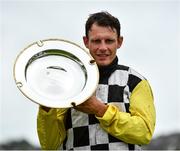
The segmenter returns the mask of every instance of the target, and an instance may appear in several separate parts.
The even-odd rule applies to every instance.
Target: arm
[[[155,125],[155,110],[152,92],[150,87],[147,81],[143,80],[135,87],[131,95],[130,100],[130,113],[121,112],[116,106],[110,105],[109,106],[103,117],[96,117],[98,118],[103,129],[115,137],[127,143],[136,144],[148,144],[150,141],[152,137],[154,131]]]
[[[65,114],[67,109],[50,109],[47,113],[40,105],[37,120],[37,129],[39,140],[40,140],[41,148],[47,150],[51,149],[52,150],[56,149],[61,145],[65,138],[66,134],[64,123]]]

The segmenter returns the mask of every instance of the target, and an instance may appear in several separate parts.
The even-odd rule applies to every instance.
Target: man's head
[[[86,34],[83,38],[85,46],[88,48],[91,54],[96,61],[99,66],[106,66],[110,64],[114,59],[116,57],[116,53],[117,49],[121,46],[123,39],[120,35],[120,25],[119,20],[110,14],[106,12],[97,12],[99,13],[91,14],[86,23],[85,29]]]

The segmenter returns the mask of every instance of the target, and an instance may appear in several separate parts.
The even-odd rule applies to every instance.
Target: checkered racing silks
[[[66,120],[66,124],[67,136],[63,144],[63,149],[68,150],[139,150],[142,148],[138,145],[128,144],[114,137],[106,132],[100,127],[99,122],[94,115],[89,115],[71,108],[68,111]],[[100,79],[99,84],[96,91],[96,97],[101,100],[105,103],[112,103],[118,107],[123,112],[129,112],[129,99],[132,91],[140,81],[145,78],[129,67],[118,65],[114,62],[113,68],[110,68],[111,74],[100,72]]]

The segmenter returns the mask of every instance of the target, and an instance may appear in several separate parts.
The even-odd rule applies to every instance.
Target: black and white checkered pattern
[[[141,148],[138,145],[128,144],[110,135],[106,132],[100,127],[99,122],[94,115],[89,115],[78,111],[72,108],[68,111],[66,127],[67,131],[67,137],[63,145],[63,149],[72,150],[137,150]],[[96,95],[98,99],[104,101],[104,103],[112,103],[118,107],[124,112],[129,112],[129,99],[132,91],[141,80],[144,79],[142,76],[130,68],[125,66],[117,65],[115,71],[108,77],[100,78],[100,82],[96,91]]]

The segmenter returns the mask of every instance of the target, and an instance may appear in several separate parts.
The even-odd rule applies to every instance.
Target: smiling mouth
[[[109,54],[97,54],[98,57],[105,57],[109,56]]]
[[[108,59],[109,55],[107,54],[97,54],[97,59],[100,61],[104,61]]]

